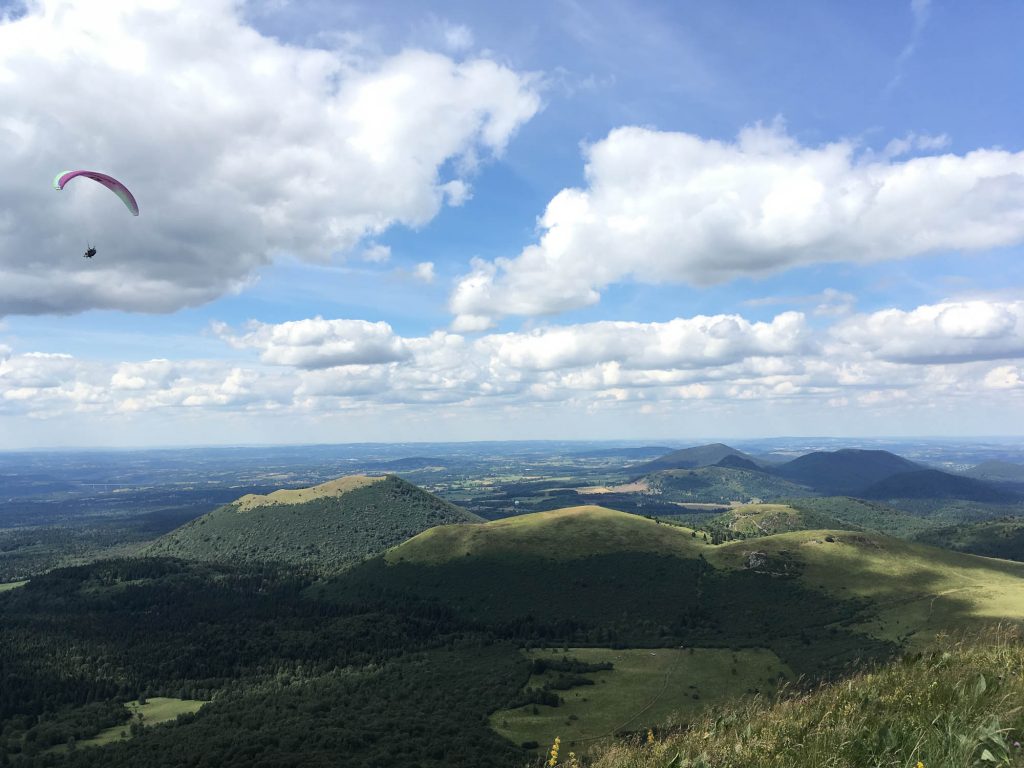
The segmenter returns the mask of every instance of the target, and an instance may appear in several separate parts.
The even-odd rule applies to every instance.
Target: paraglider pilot
[[[95,248],[90,245],[87,250],[83,253],[83,257],[87,258],[91,258],[98,252]]]

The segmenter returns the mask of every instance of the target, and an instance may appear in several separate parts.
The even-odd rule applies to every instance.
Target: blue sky
[[[751,3],[541,2],[504,7],[478,3],[213,2],[199,6],[174,0],[0,2],[0,176],[0,447],[443,439],[759,437],[779,434],[1018,435],[1024,422],[1024,84],[1017,55],[1024,7],[1010,2]],[[143,215],[133,221],[103,189],[79,178],[58,195],[47,184],[64,167],[93,167],[122,177],[138,196]],[[88,242],[100,250],[90,263],[78,256]]]

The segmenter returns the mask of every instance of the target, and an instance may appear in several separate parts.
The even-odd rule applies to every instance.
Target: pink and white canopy
[[[95,171],[79,170],[61,172],[54,178],[54,187],[59,191],[72,179],[79,176],[90,178],[106,187],[119,197],[131,213],[135,216],[139,216],[139,207],[134,197],[124,184],[111,176]]]

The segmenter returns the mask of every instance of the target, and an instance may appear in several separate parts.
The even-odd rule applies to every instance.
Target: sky
[[[521,3],[171,0],[0,0],[0,448],[543,439],[689,439],[785,436],[967,436],[1024,435],[1024,81],[1019,60],[1024,4],[1005,0],[970,5],[944,0],[821,2],[547,0]],[[55,192],[53,176],[69,168],[103,171],[125,182],[140,203],[136,218],[103,186],[81,177]]]

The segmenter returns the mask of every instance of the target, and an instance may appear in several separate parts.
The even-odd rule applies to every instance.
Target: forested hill
[[[381,552],[429,528],[439,525],[481,521],[478,517],[431,494],[393,475],[377,477],[351,476],[310,488],[278,491],[265,496],[249,495],[194,520],[162,537],[147,548],[146,554],[212,562],[280,562],[309,566],[322,571],[339,570],[367,556]]]

